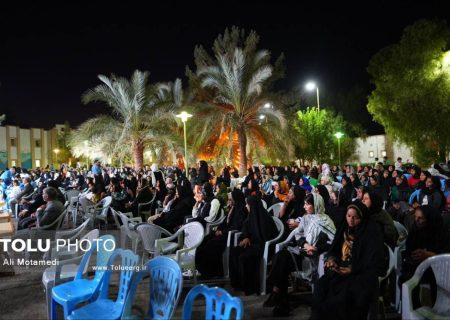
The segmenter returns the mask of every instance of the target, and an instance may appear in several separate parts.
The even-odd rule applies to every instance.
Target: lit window
[[[16,160],[11,160],[11,166],[16,166]]]
[[[382,157],[386,157],[387,156],[387,152],[385,151],[381,151],[381,155]]]
[[[374,152],[373,151],[369,151],[369,158],[374,158]]]
[[[35,162],[35,167],[40,167],[40,159],[36,159]]]

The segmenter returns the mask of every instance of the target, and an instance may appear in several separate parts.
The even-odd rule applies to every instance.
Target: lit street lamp
[[[340,146],[340,140],[344,135],[343,133],[339,132],[335,133],[334,135],[338,140],[338,153],[339,167],[341,167],[341,163]]]
[[[308,82],[305,87],[308,91],[312,91],[312,90],[316,89],[317,101],[317,107],[318,111],[320,111],[319,96],[319,89],[314,82]]]
[[[176,116],[176,117],[181,118],[182,121],[184,126],[184,135],[185,153],[185,164],[186,176],[188,176],[188,165],[187,154],[187,150],[186,131],[186,122],[192,115],[184,111],[177,115]]]
[[[53,150],[55,154],[55,164],[59,163],[58,162],[58,158],[57,160],[58,154],[60,150],[56,148],[56,149]]]

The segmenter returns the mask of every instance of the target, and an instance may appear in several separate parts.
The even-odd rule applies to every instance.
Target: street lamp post
[[[317,107],[318,111],[320,111],[319,94],[319,89],[317,85],[313,82],[308,82],[305,87],[308,91],[312,91],[312,90],[316,89],[317,103]]]
[[[186,130],[186,122],[192,115],[184,111],[177,115],[176,116],[176,117],[181,118],[184,128],[184,136],[185,154],[185,162],[186,178],[188,175],[188,166],[187,153],[187,149]]]
[[[344,135],[343,133],[339,132],[338,132],[334,134],[335,136],[338,140],[338,153],[339,167],[341,167],[341,163],[340,146],[340,140]]]

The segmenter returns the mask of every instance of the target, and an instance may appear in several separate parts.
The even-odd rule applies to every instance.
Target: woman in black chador
[[[376,292],[378,284],[378,278],[383,272],[383,236],[378,226],[368,216],[367,208],[361,203],[357,202],[348,206],[345,219],[337,231],[325,263],[325,275],[318,280],[314,288],[311,319],[367,319],[369,306]]]
[[[231,208],[226,219],[220,224],[216,231],[205,237],[201,245],[196,250],[195,260],[197,270],[200,272],[202,279],[207,279],[213,277],[218,277],[223,276],[223,264],[222,255],[227,245],[228,231],[235,230],[241,230],[243,222],[248,217],[248,212],[246,207],[244,195],[240,189],[234,189],[231,194]]]
[[[230,281],[233,288],[238,291],[243,291],[248,295],[259,292],[259,272],[261,260],[263,254],[265,242],[276,237],[278,231],[275,223],[273,219],[264,208],[260,199],[256,196],[251,196],[247,198],[247,208],[249,212],[248,216],[243,225],[241,237],[239,239],[239,245],[231,250],[230,257]]]

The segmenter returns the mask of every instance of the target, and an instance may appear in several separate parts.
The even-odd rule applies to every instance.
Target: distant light
[[[270,108],[273,106],[269,103],[266,103],[264,106],[264,108]]]
[[[58,152],[59,154],[59,151],[61,150],[57,149],[52,150],[57,154]]]
[[[316,89],[316,84],[313,82],[308,82],[305,86],[305,87],[308,91],[312,91],[312,90]]]
[[[261,119],[261,120],[265,118],[265,115],[261,115],[260,114],[259,119]]]
[[[186,122],[188,119],[188,118],[192,117],[192,115],[184,111],[179,114],[175,116],[181,118],[182,122]]]
[[[339,132],[335,133],[334,136],[338,139],[342,138],[344,135],[343,133]]]

